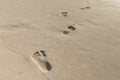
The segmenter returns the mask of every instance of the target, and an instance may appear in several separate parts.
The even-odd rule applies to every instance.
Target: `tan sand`
[[[0,80],[120,80],[120,22],[120,0],[0,0],[0,53],[1,51],[0,58]],[[43,49],[46,53],[46,57],[43,58],[50,63],[52,67],[50,71],[44,72],[46,64],[40,69],[38,66],[41,66],[41,62],[37,61],[37,65],[31,59],[31,57],[35,52]],[[41,60],[41,58],[38,59]]]

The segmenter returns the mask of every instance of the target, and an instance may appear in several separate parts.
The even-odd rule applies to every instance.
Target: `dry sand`
[[[0,80],[120,80],[120,0],[0,0]],[[52,68],[50,71],[46,72],[41,71],[35,63],[30,59],[33,53],[41,50],[45,50],[47,57],[47,59],[50,63]],[[72,26],[69,29],[68,26]]]

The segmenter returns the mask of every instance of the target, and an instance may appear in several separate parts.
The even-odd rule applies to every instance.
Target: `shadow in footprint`
[[[71,32],[66,30],[61,32],[64,32],[62,33],[66,35],[70,33]]]
[[[43,54],[42,55],[46,57],[48,55],[46,55],[44,50],[41,50],[39,51]]]
[[[45,64],[46,64],[46,67],[49,72],[52,68],[51,64],[47,61]]]
[[[68,30],[69,28],[70,30],[75,31],[77,29],[73,26],[68,26]]]
[[[60,12],[61,16],[65,17],[68,16],[68,12],[61,12],[61,14]]]
[[[92,8],[90,7],[86,6],[88,7],[81,8],[81,10],[90,9]]]

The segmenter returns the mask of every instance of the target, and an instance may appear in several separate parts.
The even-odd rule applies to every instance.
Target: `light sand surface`
[[[120,0],[0,0],[0,80],[120,80]],[[35,51],[39,51],[40,50],[46,50],[47,59],[50,63],[52,65],[52,69],[48,72],[42,72],[35,63],[31,59],[31,57]],[[61,12],[68,12],[67,16],[65,17],[61,15]],[[74,25],[75,30],[71,30],[66,27]],[[63,34],[66,30],[67,33]],[[88,6],[90,8],[84,8]]]

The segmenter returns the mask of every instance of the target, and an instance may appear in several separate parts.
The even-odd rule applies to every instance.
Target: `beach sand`
[[[0,80],[120,80],[120,23],[120,0],[0,0]],[[39,64],[39,60],[43,60],[44,59],[39,58],[37,66],[31,57],[36,51],[44,50],[46,55],[43,62],[44,66],[46,65],[47,60],[51,66],[51,69],[46,72],[42,71],[46,66],[40,69],[39,66],[41,66],[41,61]]]

